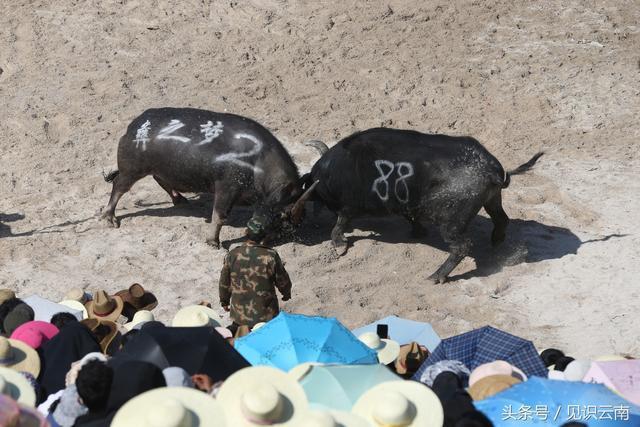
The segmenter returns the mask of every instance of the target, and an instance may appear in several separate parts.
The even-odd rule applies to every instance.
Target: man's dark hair
[[[21,304],[25,304],[23,300],[13,297],[15,298],[10,298],[4,301],[0,306],[0,334],[7,334],[3,326],[4,320],[9,313],[16,307]]]
[[[60,331],[66,326],[71,323],[78,322],[78,319],[72,314],[68,312],[61,312],[54,314],[51,318],[50,323],[57,327]]]
[[[91,360],[84,365],[78,373],[76,381],[76,386],[78,394],[90,412],[97,412],[105,408],[108,400],[113,378],[113,370],[103,362],[98,360]]]

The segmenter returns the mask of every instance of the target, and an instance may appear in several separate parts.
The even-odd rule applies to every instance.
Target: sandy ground
[[[36,292],[57,301],[71,287],[117,291],[136,281],[155,291],[161,302],[156,315],[167,321],[178,307],[206,298],[217,301],[217,278],[225,252],[211,249],[203,241],[211,197],[192,195],[190,207],[176,209],[151,177],[140,181],[118,206],[123,227],[111,230],[95,218],[111,192],[100,173],[116,166],[116,143],[131,119],[149,107],[189,106],[248,115],[271,129],[293,155],[303,173],[319,156],[301,142],[317,138],[331,144],[355,131],[379,125],[477,137],[508,168],[518,165],[542,148],[546,151],[533,173],[515,178],[503,194],[505,208],[512,219],[505,245],[494,251],[489,244],[490,224],[483,212],[473,224],[474,252],[454,272],[449,283],[434,287],[423,280],[446,258],[446,247],[435,230],[422,242],[409,237],[409,225],[400,218],[357,220],[350,235],[351,251],[339,259],[332,255],[328,238],[334,217],[327,211],[316,219],[309,215],[295,240],[277,246],[296,287],[285,310],[336,316],[351,328],[390,314],[431,322],[443,338],[487,323],[533,340],[539,348],[556,346],[577,357],[616,352],[640,353],[638,302],[640,191],[638,147],[640,100],[640,7],[636,1],[362,1],[354,0],[306,2],[284,0],[238,1],[12,1],[0,18],[0,286],[14,288],[22,297]],[[250,211],[238,209],[221,237],[228,242],[241,236]]]

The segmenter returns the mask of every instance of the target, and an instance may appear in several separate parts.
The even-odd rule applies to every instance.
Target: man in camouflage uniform
[[[262,243],[265,237],[265,232],[261,219],[253,218],[247,223],[247,241],[242,245],[231,250],[225,258],[219,281],[219,293],[221,305],[225,311],[230,311],[233,324],[230,329],[245,325],[251,328],[257,323],[269,321],[279,313],[279,309],[276,288],[281,292],[283,301],[289,300],[291,296],[291,281],[277,252]]]

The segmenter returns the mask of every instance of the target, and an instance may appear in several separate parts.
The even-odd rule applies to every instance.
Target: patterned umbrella
[[[442,340],[438,346],[412,378],[418,381],[427,367],[441,360],[457,360],[463,363],[471,370],[482,364],[499,360],[504,360],[519,368],[528,376],[537,376],[546,377],[548,372],[532,342],[488,326],[481,328],[456,336]]]
[[[475,407],[486,415],[496,427],[516,427],[532,425],[559,426],[568,421],[582,422],[591,427],[640,426],[640,407],[632,404],[600,384],[595,384],[573,381],[558,381],[534,377],[489,398],[474,402]]]
[[[306,362],[312,362],[342,364],[369,364],[378,363],[376,353],[364,344],[336,319],[287,313],[282,312],[255,332],[236,340],[234,345],[237,351],[252,365],[262,365],[273,366],[286,371],[299,364]]]

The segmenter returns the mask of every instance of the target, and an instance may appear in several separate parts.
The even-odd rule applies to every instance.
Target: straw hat
[[[14,291],[10,289],[9,289],[4,288],[0,289],[0,304],[1,304],[5,301],[12,298],[15,298],[16,296]]]
[[[37,352],[26,344],[20,341],[5,338],[0,336],[0,366],[13,369],[17,371],[25,371],[30,373],[37,378],[40,372],[40,359]]]
[[[412,343],[400,347],[400,352],[395,362],[395,369],[398,374],[403,375],[408,373],[415,373],[423,363],[429,357],[429,352],[427,348],[418,344],[417,342],[410,342]]]
[[[115,322],[121,314],[123,309],[123,299],[119,296],[110,296],[103,290],[101,290],[96,293],[95,298],[87,303],[86,306],[89,318],[95,318],[101,320],[106,320]]]
[[[393,362],[398,356],[400,352],[400,345],[395,341],[388,339],[382,339],[374,332],[366,332],[358,337],[360,341],[366,344],[371,349],[377,352],[379,362],[386,365]]]
[[[124,324],[124,328],[130,331],[131,330],[138,325],[142,323],[151,321],[155,321],[155,317],[154,317],[153,313],[147,310],[140,310],[135,313],[131,322]]]
[[[496,375],[502,375],[511,376],[520,380],[521,381],[526,381],[527,377],[521,370],[505,361],[499,360],[493,362],[482,364],[475,368],[471,373],[469,377],[469,387],[473,386],[474,383],[485,377]]]
[[[262,327],[267,323],[265,322],[259,322],[255,324],[251,330],[254,331],[255,331]]]
[[[119,291],[115,295],[120,296],[124,302],[123,314],[127,317],[128,320],[132,320],[135,313],[140,310],[152,311],[158,304],[158,300],[154,294],[144,289],[142,285],[134,282],[128,289]]]
[[[151,390],[136,396],[119,409],[112,422],[110,427],[223,427],[231,425],[228,421],[229,417],[225,416],[223,406],[218,401],[207,394],[195,389],[183,387],[163,387]]]
[[[79,288],[73,288],[68,291],[63,300],[67,301],[70,300],[78,302],[82,304],[87,303],[91,299],[90,295],[83,290]]]
[[[502,391],[507,389],[516,384],[522,382],[521,380],[509,375],[490,375],[482,378],[477,381],[470,387],[468,391],[474,401],[481,400],[492,396]]]
[[[196,327],[209,326],[214,327],[221,326],[222,320],[214,310],[208,307],[199,305],[193,305],[184,307],[177,312],[172,321],[172,326],[177,327]]]
[[[99,342],[101,350],[104,354],[112,354],[116,350],[110,347],[120,333],[115,322],[104,320],[99,320],[94,318],[90,318],[81,321],[81,323],[87,327],[93,334]]]
[[[82,319],[87,319],[88,315],[87,310],[84,304],[75,300],[64,300],[59,302],[59,304],[63,305],[72,309],[77,310],[82,312]]]
[[[402,380],[385,382],[374,386],[360,397],[353,407],[352,412],[362,417],[373,426],[416,427],[442,427],[444,420],[444,412],[439,399],[434,392],[423,384],[413,381]]]
[[[29,321],[16,328],[11,335],[11,339],[21,341],[28,345],[34,349],[38,349],[43,344],[58,334],[59,330],[56,326],[50,323],[41,321]]]
[[[216,399],[224,406],[229,420],[234,420],[234,426],[250,427],[267,425],[290,426],[301,426],[307,412],[308,404],[304,390],[296,381],[285,373],[275,368],[262,366],[241,369],[229,377],[222,385]]]
[[[369,423],[362,418],[352,413],[336,411],[326,411],[310,410],[304,417],[304,427],[369,427]]]
[[[35,391],[27,379],[20,373],[16,370],[2,367],[0,367],[0,394],[6,395],[19,402],[20,403],[33,407],[35,405],[36,399]]]

